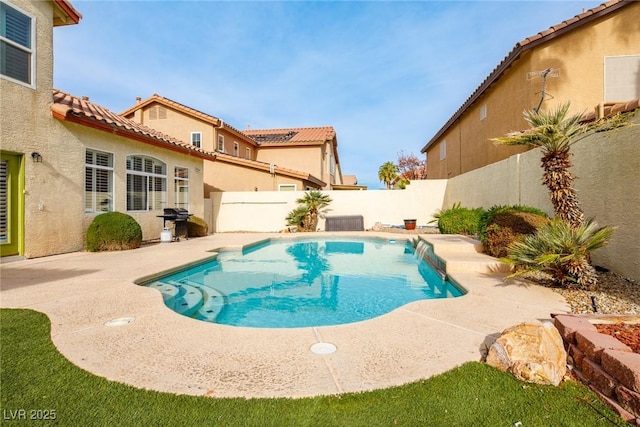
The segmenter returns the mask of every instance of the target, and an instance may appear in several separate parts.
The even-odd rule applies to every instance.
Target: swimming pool
[[[463,294],[459,287],[439,274],[423,259],[417,257],[411,241],[370,238],[353,239],[342,237],[275,239],[251,246],[242,251],[222,251],[215,259],[154,280],[144,285],[160,290],[167,306],[178,313],[200,320],[235,326],[281,328],[320,326],[357,322],[382,315],[410,302],[419,300],[457,297]]]

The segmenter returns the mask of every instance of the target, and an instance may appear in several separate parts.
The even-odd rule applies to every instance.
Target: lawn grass
[[[89,373],[72,364],[57,351],[50,338],[50,322],[44,314],[28,310],[1,309],[0,314],[0,402],[3,425],[128,426],[394,426],[511,426],[520,421],[523,427],[540,426],[625,426],[624,422],[588,389],[579,383],[567,382],[558,387],[527,384],[517,381],[511,376],[478,362],[468,363],[433,378],[397,387],[369,392],[299,399],[255,399],[195,397],[143,390],[107,380]],[[55,411],[55,421],[10,420],[19,409],[24,409],[26,417],[42,415],[33,410]]]

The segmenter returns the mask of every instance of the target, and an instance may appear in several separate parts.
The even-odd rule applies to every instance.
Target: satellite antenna
[[[539,92],[541,96],[538,105],[534,108],[534,112],[538,113],[544,100],[548,97],[548,98],[552,99],[554,97],[551,95],[546,93],[545,89],[547,77],[559,77],[559,69],[548,68],[541,71],[533,71],[527,73],[527,80],[529,81],[539,77],[542,78],[542,87],[540,92]]]

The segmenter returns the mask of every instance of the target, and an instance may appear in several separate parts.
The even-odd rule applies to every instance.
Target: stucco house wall
[[[257,153],[256,160],[267,163],[272,163],[286,168],[304,171],[319,178],[326,183],[329,183],[325,173],[323,173],[323,165],[322,161],[323,155],[323,145],[294,146],[290,147],[279,145],[277,146],[270,146],[260,147]]]
[[[77,250],[81,233],[69,232],[67,224],[83,222],[83,210],[73,208],[82,206],[82,199],[69,180],[76,177],[75,163],[78,156],[59,144],[57,139],[52,140],[51,136],[59,133],[58,123],[52,118],[50,109],[53,80],[53,29],[54,3],[47,1],[36,2],[21,0],[12,0],[7,3],[35,17],[35,87],[28,87],[0,77],[0,122],[1,136],[0,147],[3,152],[21,156],[23,166],[24,192],[20,197],[23,208],[24,219],[19,225],[23,240],[21,251],[25,256],[36,256]],[[42,163],[35,163],[30,156],[33,151],[42,154]],[[60,28],[55,31],[67,31],[70,29]],[[78,153],[83,162],[84,153]],[[82,167],[78,172],[83,173]]]
[[[204,180],[208,183],[213,183],[215,185],[205,184],[204,189],[206,195],[214,191],[279,191],[279,185],[289,184],[295,185],[297,190],[302,190],[306,189],[306,182],[302,179],[297,179],[277,173],[272,174],[267,171],[227,163],[220,161],[207,162],[208,166],[205,169],[205,175]]]
[[[515,52],[522,45],[526,47],[516,59],[499,75],[494,83],[485,88],[471,104],[461,107],[461,116],[446,129],[442,135],[422,148],[427,157],[427,175],[429,179],[450,178],[525,151],[525,147],[496,146],[489,140],[510,132],[526,129],[527,125],[523,117],[523,112],[534,108],[539,104],[543,78],[528,74],[551,68],[559,71],[557,77],[547,77],[545,91],[549,95],[542,105],[541,110],[553,109],[570,100],[572,113],[591,112],[607,101],[626,101],[640,96],[636,94],[624,100],[606,100],[604,94],[604,65],[606,56],[640,55],[640,2],[629,2],[629,4],[608,14],[563,33],[556,31],[546,40],[526,40],[516,45]],[[441,146],[446,143],[446,157],[441,160]]]

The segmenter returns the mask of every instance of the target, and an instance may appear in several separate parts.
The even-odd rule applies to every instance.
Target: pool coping
[[[279,233],[223,233],[201,238],[146,246],[133,251],[98,253],[79,252],[1,264],[0,307],[33,309],[45,313],[51,321],[51,339],[61,353],[79,367],[102,377],[141,388],[181,394],[221,397],[287,397],[294,398],[371,390],[399,385],[436,375],[468,361],[480,360],[483,350],[507,327],[527,321],[550,320],[550,313],[566,313],[570,311],[563,297],[549,289],[518,280],[504,281],[505,274],[492,268],[482,273],[470,264],[448,275],[468,291],[458,298],[416,301],[374,319],[343,325],[285,329],[244,328],[213,324],[187,318],[167,309],[158,290],[136,285],[137,280],[186,263],[196,263],[213,255],[211,249],[242,247],[268,238],[291,238]],[[473,239],[433,234],[406,235],[378,232],[334,232],[321,234],[392,238],[398,240],[421,238],[433,243],[436,250],[446,244],[475,245]],[[490,265],[492,258],[474,251],[452,254],[442,252],[447,263],[468,261],[476,264],[483,255]],[[310,349],[316,343],[330,343],[338,348],[332,354],[315,354]],[[134,319],[117,327],[105,325],[123,318]],[[293,238],[314,234],[301,233]]]

